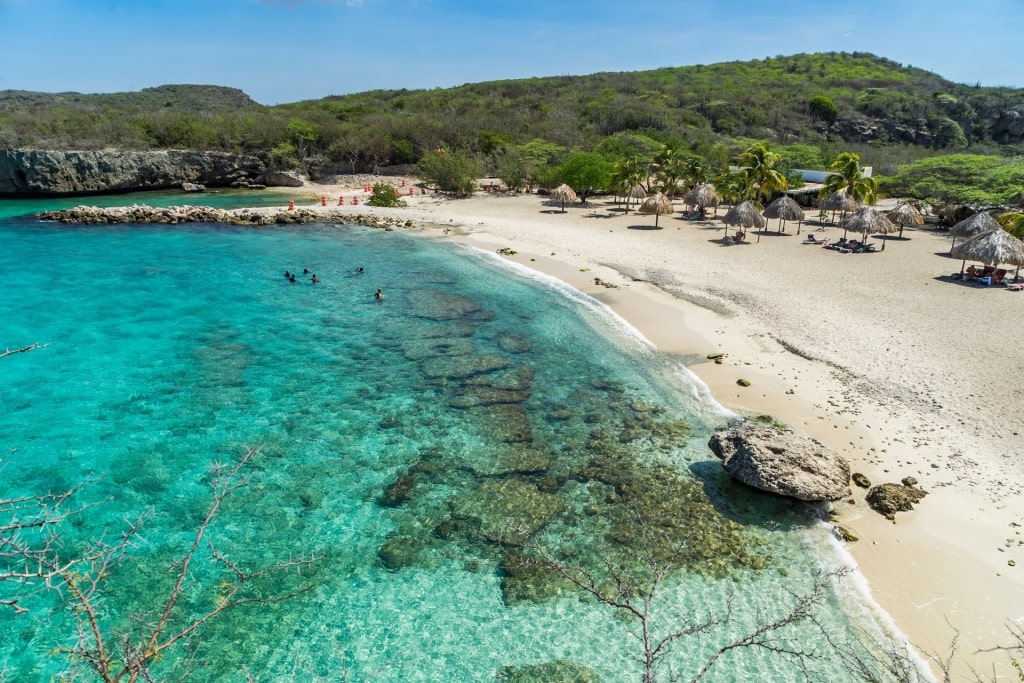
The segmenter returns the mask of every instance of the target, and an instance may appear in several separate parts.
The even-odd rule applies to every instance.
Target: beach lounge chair
[[[863,247],[861,243],[855,240],[849,240],[844,247],[837,247],[837,250],[842,253],[859,253],[863,251]]]
[[[1013,283],[1007,285],[1007,291],[1024,291],[1024,283]]]
[[[840,238],[835,242],[831,244],[825,243],[824,247],[829,249],[838,250],[846,247],[848,240],[845,238]]]
[[[805,244],[813,244],[820,245],[827,244],[827,242],[817,240],[813,233],[807,235],[807,236],[802,243]]]

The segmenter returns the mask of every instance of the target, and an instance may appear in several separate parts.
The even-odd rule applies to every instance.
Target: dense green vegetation
[[[711,177],[758,143],[769,144],[773,170],[785,174],[793,168],[824,168],[844,152],[853,152],[878,175],[894,175],[901,165],[953,153],[1009,157],[1024,153],[1024,90],[955,84],[931,73],[864,53],[826,53],[644,71],[487,82],[433,90],[381,90],[268,107],[257,104],[237,90],[207,86],[169,86],[113,95],[46,94],[15,91],[0,92],[0,146],[61,149],[120,148],[199,148],[264,154],[278,167],[302,167],[316,177],[333,173],[375,171],[385,166],[419,166],[428,172],[438,149],[448,150],[447,164],[459,161],[506,179],[513,186],[557,179],[550,167],[564,163],[572,154],[598,153],[612,166],[630,157],[651,158],[666,149],[691,164],[704,165],[703,176]],[[779,184],[779,178],[764,176],[765,188]]]

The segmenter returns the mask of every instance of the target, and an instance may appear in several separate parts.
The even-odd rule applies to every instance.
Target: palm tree
[[[713,170],[705,158],[695,156],[687,159],[684,163],[683,177],[687,184],[689,189],[701,184],[710,182],[713,177]]]
[[[1024,240],[1024,213],[1018,212],[1008,212],[999,216],[997,220],[1004,228],[1008,233],[1019,239]]]
[[[634,187],[647,183],[649,179],[650,169],[648,164],[641,161],[639,157],[635,156],[623,159],[615,163],[612,175],[611,188],[617,192],[621,191],[626,197],[626,210],[629,210],[631,192]]]
[[[725,171],[716,178],[715,185],[720,197],[725,201],[733,205],[737,204],[747,198],[750,191],[751,187],[748,181],[748,174],[744,171]]]
[[[657,169],[657,179],[663,193],[670,196],[678,193],[680,189],[680,182],[685,176],[686,164],[689,160],[687,152],[681,152],[671,143],[667,143],[655,156],[653,161]]]
[[[819,199],[833,193],[845,191],[846,195],[863,204],[874,204],[877,198],[878,186],[877,181],[873,178],[864,176],[859,155],[851,152],[845,152],[840,154],[830,166],[831,174],[826,177],[824,186],[819,193]]]
[[[750,188],[755,197],[762,198],[767,201],[775,191],[782,190],[788,188],[788,182],[784,174],[778,170],[778,166],[781,161],[781,155],[770,151],[766,143],[756,143],[744,151],[739,158],[740,165],[745,166]]]

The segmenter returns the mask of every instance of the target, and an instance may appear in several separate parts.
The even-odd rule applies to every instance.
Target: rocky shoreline
[[[128,207],[106,207],[80,206],[69,209],[43,212],[37,216],[41,219],[65,223],[100,224],[150,223],[171,224],[205,222],[255,226],[281,224],[297,224],[321,222],[355,224],[386,229],[397,227],[412,227],[412,221],[391,217],[358,213],[342,210],[296,208],[298,209],[272,208],[221,209],[205,206],[185,206],[155,207],[144,205],[135,205]]]

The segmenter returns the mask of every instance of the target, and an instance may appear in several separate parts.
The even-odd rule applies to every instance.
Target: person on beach
[[[313,273],[311,278],[311,282],[314,283],[314,284],[319,282],[319,278],[317,277],[315,273]]]
[[[378,288],[376,292],[375,297],[377,300],[382,300],[384,297],[383,292],[382,294],[382,289]]]

